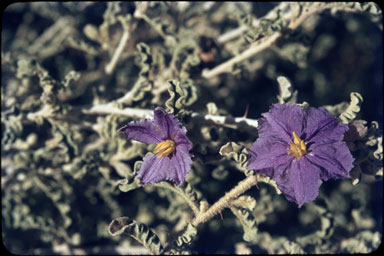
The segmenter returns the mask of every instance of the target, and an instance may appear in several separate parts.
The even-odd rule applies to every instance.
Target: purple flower
[[[138,178],[142,184],[151,184],[166,180],[170,180],[175,182],[180,186],[185,179],[191,168],[192,161],[191,158],[192,156],[189,152],[191,144],[186,135],[187,130],[180,123],[174,115],[168,114],[163,110],[158,108],[154,110],[154,120],[147,119],[131,122],[118,130],[123,133],[127,139],[133,139],[144,143],[157,144],[154,150],[154,154],[150,155],[144,157],[140,170],[138,172]]]
[[[312,201],[317,197],[319,188],[323,180],[327,180],[331,178],[349,178],[349,173],[353,166],[353,158],[346,144],[343,140],[343,135],[348,129],[348,125],[342,124],[326,110],[322,108],[317,109],[312,107],[304,108],[297,105],[281,104],[273,104],[268,113],[264,113],[262,118],[259,119],[259,137],[252,145],[250,151],[248,169],[254,170],[267,176],[276,181],[278,187],[289,201],[295,201],[300,207],[306,202]]]

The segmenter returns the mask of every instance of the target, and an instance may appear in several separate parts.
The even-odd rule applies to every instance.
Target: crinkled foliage
[[[376,3],[340,2],[263,3],[256,5],[250,2],[32,2],[9,5],[4,12],[2,64],[2,212],[3,235],[5,248],[14,254],[164,254],[233,253],[237,254],[332,253],[370,252],[378,248],[382,238],[380,204],[382,200],[382,123],[373,120],[382,120],[381,99],[382,80],[381,61],[382,10]],[[297,103],[298,95],[310,104],[331,104],[323,107],[349,127],[345,140],[355,160],[354,167],[348,174],[354,179],[324,184],[315,202],[299,209],[281,196],[275,180],[258,171],[247,170],[249,146],[258,136],[255,119],[266,104],[274,101],[278,82],[280,91],[277,99],[279,103]],[[179,151],[173,138],[147,144],[118,137],[118,128],[136,118],[147,118],[155,106],[163,106],[167,113],[175,115],[188,130],[188,138],[194,145],[194,166],[181,186],[171,180],[145,185],[137,178],[143,162],[151,156],[166,162]],[[312,145],[297,131],[296,140],[289,133],[288,157],[300,156],[304,159],[311,153]],[[256,178],[258,183],[238,197],[224,197],[243,179]],[[179,169],[155,169],[153,162],[144,177],[181,173]],[[188,224],[198,216],[203,216],[199,225]],[[350,92],[352,101],[341,103]],[[289,78],[280,77],[288,70]],[[185,143],[186,153],[191,148]]]

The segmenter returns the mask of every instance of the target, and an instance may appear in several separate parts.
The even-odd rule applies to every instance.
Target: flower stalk
[[[228,207],[230,202],[235,199],[253,186],[257,184],[258,178],[257,180],[257,176],[250,176],[245,179],[239,182],[238,185],[228,192],[220,199],[207,210],[206,211],[201,213],[194,218],[191,222],[191,224],[195,227],[196,227],[200,224],[206,222],[220,212],[225,208]]]

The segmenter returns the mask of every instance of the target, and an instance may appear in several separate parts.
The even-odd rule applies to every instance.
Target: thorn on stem
[[[244,115],[243,114],[243,118],[246,118],[248,114],[249,106],[249,104],[247,103]]]

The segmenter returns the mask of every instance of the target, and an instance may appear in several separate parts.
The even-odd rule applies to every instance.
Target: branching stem
[[[207,221],[223,210],[224,208],[228,207],[230,202],[242,194],[253,186],[257,184],[258,178],[257,180],[257,176],[250,176],[245,179],[244,180],[239,182],[238,185],[231,190],[227,193],[207,210],[207,211],[201,213],[194,218],[191,222],[191,224],[195,227],[199,226],[198,225]]]
[[[246,59],[251,57],[256,54],[266,49],[276,42],[277,39],[281,36],[281,32],[276,32],[276,33],[261,42],[258,41],[252,44],[251,47],[244,51],[238,55],[232,58],[226,62],[218,66],[211,70],[204,70],[202,74],[203,77],[207,79],[211,78],[222,73],[229,72],[233,71],[232,70],[233,65],[234,65],[241,62]]]
[[[134,30],[137,24],[138,23],[134,23],[132,26],[132,27],[127,25],[124,21],[122,21],[123,31],[123,33],[118,46],[117,47],[114,53],[112,58],[109,63],[105,66],[105,70],[106,74],[111,75],[114,70],[121,55],[125,47],[129,40],[131,31]]]
[[[222,73],[231,72],[234,65],[243,61],[263,51],[273,45],[283,34],[279,32],[277,32],[268,37],[263,38],[258,41],[254,42],[249,48],[238,55],[219,65],[211,70],[203,70],[202,76],[207,79],[214,77]],[[331,3],[323,6],[319,6],[315,3],[311,8],[303,11],[299,17],[290,17],[290,23],[288,27],[289,30],[294,30],[302,24],[307,18],[323,11],[329,9],[348,12],[358,12],[362,10],[355,9],[344,6],[338,6]],[[243,32],[243,28],[239,27],[238,32],[234,33],[236,35],[230,34],[220,40],[224,42]],[[292,12],[292,16],[294,16],[294,12]]]
[[[122,54],[123,50],[129,39],[129,31],[125,29],[122,36],[118,46],[115,51],[113,56],[110,62],[106,65],[105,70],[106,74],[111,74],[115,68],[119,58],[120,58],[121,52]]]
[[[116,107],[111,103],[107,103],[109,104],[95,105],[89,109],[81,110],[85,114],[114,114],[131,117],[138,118],[153,118],[153,110],[148,109],[128,108],[120,109]],[[192,113],[191,116],[194,119],[199,120],[210,121],[215,124],[224,126],[235,129],[243,127],[252,128],[252,129],[257,128],[258,124],[258,120],[241,117],[235,117],[237,118],[221,116],[207,114],[207,115],[196,113]]]

